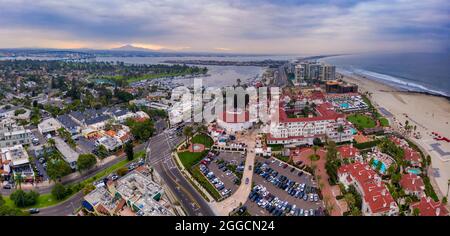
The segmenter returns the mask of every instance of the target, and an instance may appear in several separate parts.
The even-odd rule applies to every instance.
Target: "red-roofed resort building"
[[[285,108],[280,105],[279,116],[279,121],[277,122],[272,121],[270,129],[270,133],[267,138],[267,144],[303,145],[307,144],[312,146],[314,138],[319,138],[323,141],[325,141],[325,137],[336,142],[344,142],[353,140],[353,133],[351,124],[346,121],[344,115],[340,114],[335,111],[330,103],[324,103],[316,106],[315,110],[316,116],[292,118],[287,115]],[[343,130],[339,131],[339,126],[342,126]]]

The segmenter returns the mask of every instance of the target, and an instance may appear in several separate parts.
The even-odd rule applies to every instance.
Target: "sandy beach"
[[[397,122],[404,124],[407,118],[412,126],[416,126],[422,137],[419,140],[411,136],[410,139],[420,145],[432,158],[432,168],[429,174],[430,178],[435,180],[439,188],[435,191],[441,196],[446,196],[448,187],[447,184],[450,177],[450,143],[435,140],[430,136],[431,132],[437,132],[441,135],[450,138],[450,102],[446,98],[423,94],[401,91],[397,89],[378,82],[361,77],[355,76],[351,77],[347,76],[343,80],[359,85],[359,91],[363,93],[367,91],[371,94],[369,97],[377,108],[385,108],[388,112],[386,116],[382,110],[381,113],[389,118],[391,124],[395,127]],[[390,118],[388,113],[392,113]]]

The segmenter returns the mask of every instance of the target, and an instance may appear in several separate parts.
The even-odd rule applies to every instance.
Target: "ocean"
[[[336,65],[337,71],[343,74],[355,74],[384,83],[403,90],[428,93],[450,97],[450,53],[403,53],[399,54],[373,54],[369,55],[365,54],[328,57],[319,60],[331,64]]]

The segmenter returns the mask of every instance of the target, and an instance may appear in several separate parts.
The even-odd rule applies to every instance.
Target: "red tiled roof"
[[[107,215],[108,215],[110,214],[108,210],[101,204],[99,204],[96,208],[96,210],[100,213]]]
[[[416,203],[411,204],[411,208],[413,209],[418,208],[419,210],[420,216],[447,216],[449,213],[445,206],[439,202],[435,202],[435,201],[428,197],[422,197],[420,201]]]
[[[352,146],[348,145],[344,145],[337,148],[338,152],[339,152],[341,157],[344,158],[349,158],[354,157],[359,154],[359,150],[356,148]]]
[[[310,117],[290,118],[288,117],[285,110],[282,108],[284,104],[280,104],[279,113],[279,118],[280,122],[284,123],[301,122],[310,122],[314,121],[331,120],[337,120],[338,118],[342,118],[345,116],[343,115],[338,113],[332,108],[332,104],[328,103],[324,103],[316,106],[316,110],[318,114],[318,115],[314,117]]]
[[[409,173],[408,174],[404,174],[401,179],[400,182],[401,187],[408,191],[415,192],[424,191],[425,187],[424,183],[421,177],[417,175]]]
[[[368,164],[364,163],[357,162],[350,164],[341,166],[338,170],[338,173],[341,174],[347,173],[351,180],[358,182],[362,189],[364,200],[371,210],[372,213],[381,213],[389,211],[391,205],[397,205],[393,198],[387,189],[384,183],[378,177],[375,171],[370,168]]]
[[[404,159],[410,162],[420,163],[421,162],[421,158],[420,154],[416,151],[410,148],[404,148]]]
[[[116,210],[115,208],[115,212],[118,212],[119,210],[123,210],[122,209],[126,203],[127,202],[123,199],[121,199],[117,205]]]

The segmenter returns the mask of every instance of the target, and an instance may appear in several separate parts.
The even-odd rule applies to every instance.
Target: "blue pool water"
[[[420,169],[417,169],[413,168],[415,169],[411,168],[413,169],[408,169],[407,172],[410,173],[417,175],[419,175],[421,173]]]
[[[341,102],[340,107],[345,109],[349,108],[349,104],[347,103],[342,103]]]
[[[353,128],[349,129],[351,130],[352,134],[357,134],[357,130]]]
[[[381,162],[381,167],[380,172],[384,174],[386,170],[386,168],[385,164]],[[372,167],[376,169],[377,166],[379,161],[375,159],[374,160],[373,165]]]

